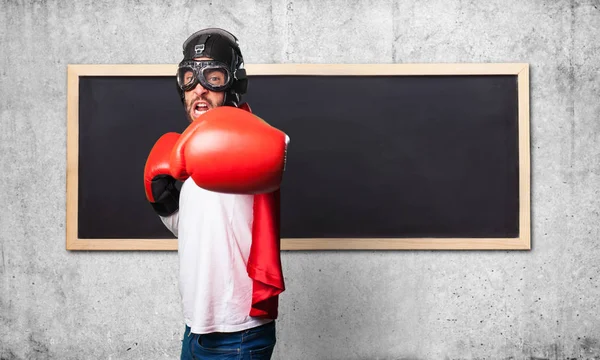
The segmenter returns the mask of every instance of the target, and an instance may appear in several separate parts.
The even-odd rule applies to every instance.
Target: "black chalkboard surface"
[[[244,98],[256,114],[289,135],[288,161],[281,192],[281,232],[283,249],[494,249],[529,249],[529,182],[528,116],[524,119],[523,73],[515,71],[504,73],[408,74],[402,75],[362,74],[254,74],[250,75],[249,92]],[[72,177],[77,183],[76,205],[71,200],[71,221],[76,221],[76,234],[72,228],[72,249],[175,249],[174,240],[146,201],[143,186],[143,169],[148,152],[158,137],[168,131],[182,132],[188,124],[171,75],[91,74],[77,77],[77,168]]]

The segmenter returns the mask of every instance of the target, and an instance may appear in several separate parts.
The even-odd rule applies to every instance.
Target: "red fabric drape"
[[[280,191],[264,194],[254,195],[254,214],[252,232],[252,243],[247,268],[248,273],[253,282],[252,306],[249,316],[265,317],[275,319],[278,314],[278,295],[285,290],[280,254],[279,218]]]

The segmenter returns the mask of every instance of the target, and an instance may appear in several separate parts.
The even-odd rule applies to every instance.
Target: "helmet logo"
[[[200,45],[195,45],[194,49],[195,51],[195,57],[200,57],[205,48],[205,45],[203,44],[198,44]]]

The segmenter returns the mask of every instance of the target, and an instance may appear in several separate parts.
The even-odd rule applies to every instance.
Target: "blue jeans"
[[[230,360],[269,360],[273,352],[276,340],[275,320],[266,324],[251,329],[230,333],[221,333],[199,334],[190,333],[190,328],[186,326],[182,345],[181,360],[198,360],[207,359]]]

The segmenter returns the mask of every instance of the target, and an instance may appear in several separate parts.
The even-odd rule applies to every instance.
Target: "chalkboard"
[[[530,249],[529,178],[529,84],[527,64],[397,64],[393,65],[264,65],[246,66],[250,77],[248,94],[244,98],[256,114],[289,135],[288,161],[281,190],[281,233],[283,250],[356,249]],[[69,65],[68,128],[67,250],[177,250],[177,243],[146,201],[143,186],[143,169],[148,152],[158,137],[168,131],[182,132],[188,124],[174,82],[175,67],[170,65]]]

